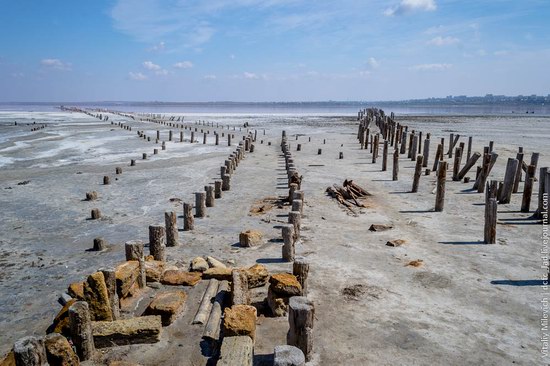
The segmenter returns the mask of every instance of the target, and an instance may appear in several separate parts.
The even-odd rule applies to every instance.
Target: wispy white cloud
[[[367,64],[370,68],[375,69],[379,67],[380,65],[380,61],[379,61],[373,57],[371,57],[367,60]]]
[[[157,45],[157,51],[162,43],[167,40],[174,44],[179,44],[185,47],[193,48],[209,41],[215,32],[215,30],[206,19],[211,15],[205,10],[204,5],[195,1],[181,1],[147,0],[143,1],[129,0],[118,0],[111,10],[110,15],[113,20],[114,28],[142,42],[153,42],[164,41]]]
[[[165,69],[162,69],[155,71],[155,74],[159,76],[165,76],[169,74],[169,71]]]
[[[244,78],[247,79],[259,79],[259,76],[257,74],[249,72],[244,72],[243,75]]]
[[[448,36],[446,37],[438,36],[434,38],[433,38],[427,42],[428,45],[432,45],[440,47],[443,46],[451,45],[456,44],[460,42],[460,39],[456,38],[457,37]]]
[[[165,49],[165,43],[166,42],[162,41],[148,49],[147,51],[152,52],[157,52],[164,51]]]
[[[160,65],[155,64],[151,61],[144,61],[142,64],[142,65],[145,69],[153,71],[157,71],[162,69]]]
[[[384,12],[385,16],[390,16],[407,14],[416,11],[436,11],[437,7],[435,0],[402,0],[399,4],[393,7],[388,8]]]
[[[207,74],[209,75],[205,75],[204,74],[203,79],[208,80],[213,80],[217,79],[217,76],[213,74]]]
[[[193,67],[194,66],[192,62],[190,61],[182,61],[174,64],[173,67],[181,69],[188,69]]]
[[[135,80],[142,81],[147,79],[147,76],[140,72],[129,72],[129,75],[130,79]]]
[[[439,71],[446,70],[450,69],[453,65],[452,64],[442,63],[433,63],[429,64],[421,64],[415,65],[410,67],[411,70],[424,71]]]
[[[59,59],[42,59],[40,62],[41,65],[45,67],[53,69],[66,71],[70,71],[72,67],[73,66],[69,63],[64,62]]]

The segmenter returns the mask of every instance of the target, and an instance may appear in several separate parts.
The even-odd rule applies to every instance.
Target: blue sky
[[[282,0],[100,0],[86,1],[64,0],[0,0],[0,101],[103,101],[107,100],[166,101],[307,101],[330,100],[391,100],[451,95],[518,94],[550,94],[550,0],[349,0],[330,1]]]

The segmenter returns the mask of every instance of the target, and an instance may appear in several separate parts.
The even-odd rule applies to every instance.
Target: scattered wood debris
[[[369,231],[377,232],[386,231],[392,229],[393,227],[392,225],[384,224],[372,224],[369,229]]]
[[[367,207],[362,203],[357,200],[372,195],[351,180],[345,180],[342,186],[334,185],[326,189],[326,193],[333,198],[335,198],[338,202],[349,210],[354,214],[357,213],[353,210],[353,206],[362,208]]]
[[[253,203],[253,204],[249,211],[249,215],[262,215],[266,213],[275,207],[280,208],[284,207],[284,200],[277,197],[266,197],[259,200]]]
[[[423,260],[419,259],[411,261],[405,266],[419,267],[423,265]]]
[[[397,247],[402,245],[406,243],[406,240],[400,239],[394,239],[396,240],[391,240],[386,243],[386,246]]]

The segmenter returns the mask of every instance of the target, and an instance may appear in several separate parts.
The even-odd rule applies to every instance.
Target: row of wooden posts
[[[214,207],[214,198],[221,198],[221,192],[230,189],[230,179],[239,163],[244,157],[245,151],[254,152],[252,134],[243,137],[243,140],[221,168],[221,180],[216,180],[213,185],[205,186],[205,192],[195,192],[196,201],[195,206],[196,217],[205,217],[206,207]],[[95,351],[95,347],[92,333],[90,312],[88,304],[84,301],[76,301],[69,309],[69,319],[71,339],[81,362],[91,359]],[[149,228],[149,250],[155,260],[162,261],[166,260],[165,247],[178,245],[178,230],[175,212],[165,212],[165,226],[152,224]],[[16,365],[34,366],[44,364],[46,360],[43,340],[35,337],[24,337],[15,343],[13,350]],[[126,242],[125,247],[126,260],[139,260],[140,275],[137,282],[139,287],[145,287],[145,270],[143,250],[143,242],[135,240]],[[116,278],[114,269],[102,269],[110,299],[113,320],[118,319],[119,309],[116,288]],[[191,204],[184,202],[184,230],[193,230],[194,224]],[[96,191],[86,193],[86,200],[94,200],[98,197]],[[95,238],[93,247],[103,247],[102,238]],[[100,218],[100,213],[98,209],[92,209],[92,218]],[[109,176],[104,176],[103,184],[110,184]],[[122,168],[116,168],[116,174],[122,174]],[[128,126],[120,125],[121,128],[132,129]],[[103,116],[96,117],[103,120]],[[47,336],[56,337],[56,334]]]
[[[388,117],[383,110],[371,108],[358,112],[358,119],[359,123],[357,136],[362,149],[370,149],[372,156],[372,162],[376,163],[379,153],[380,140],[383,140],[382,163],[382,171],[386,171],[388,158],[389,148],[394,147],[392,179],[396,181],[399,176],[399,156],[406,154],[412,161],[416,161],[411,192],[417,192],[423,167],[427,176],[433,171],[437,173],[436,188],[435,212],[440,212],[444,210],[445,194],[445,187],[449,165],[445,160],[445,155],[453,159],[452,180],[470,182],[470,177],[466,176],[482,156],[482,164],[477,166],[475,182],[472,188],[479,193],[485,192],[487,187],[495,182],[487,183],[490,174],[499,155],[493,150],[494,146],[493,140],[484,148],[483,155],[478,152],[472,152],[473,137],[469,137],[467,147],[464,142],[459,142],[461,135],[450,133],[448,151],[445,154],[445,139],[441,138],[437,148],[432,168],[429,168],[430,142],[431,133],[426,133],[424,141],[422,131],[409,131],[409,127],[395,121],[393,113]],[[491,194],[486,203],[486,225],[484,241],[488,243],[495,243],[497,209],[490,199],[494,199],[500,204],[506,204],[510,203],[512,193],[518,193],[523,172],[526,172],[521,207],[521,212],[530,212],[532,194],[536,179],[535,174],[540,154],[535,152],[531,156],[529,166],[524,160],[524,152],[521,146],[515,158],[509,158],[507,164],[503,182],[496,182],[497,188]],[[545,211],[548,217],[548,210],[543,208],[543,198],[550,190],[549,182],[550,178],[547,167],[542,167],[539,176],[538,206],[534,214],[534,218],[542,219]],[[380,132],[374,133],[370,127],[374,123]],[[465,164],[461,167],[463,158],[465,158]]]
[[[307,298],[307,291],[308,275],[310,267],[309,261],[303,257],[296,257],[295,252],[295,246],[300,240],[302,220],[304,209],[304,193],[301,189],[302,179],[298,171],[290,150],[290,146],[287,139],[286,131],[282,131],[281,148],[285,162],[285,166],[289,191],[288,197],[288,201],[291,206],[291,210],[288,215],[288,225],[283,225],[281,229],[283,241],[282,254],[282,259],[288,262],[293,262],[293,274],[296,276],[302,287],[302,296],[298,297],[291,297],[289,303],[289,330],[287,334],[287,344],[298,348],[303,352],[306,361],[310,361],[313,353],[313,329],[315,313],[315,308],[313,302]]]

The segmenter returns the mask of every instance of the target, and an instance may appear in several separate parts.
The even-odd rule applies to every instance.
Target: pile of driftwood
[[[330,196],[338,201],[342,205],[349,210],[354,214],[356,214],[353,208],[354,206],[359,207],[367,207],[362,203],[357,200],[363,198],[371,195],[371,194],[351,180],[345,180],[341,186],[334,184],[333,186],[326,189],[326,193]]]

